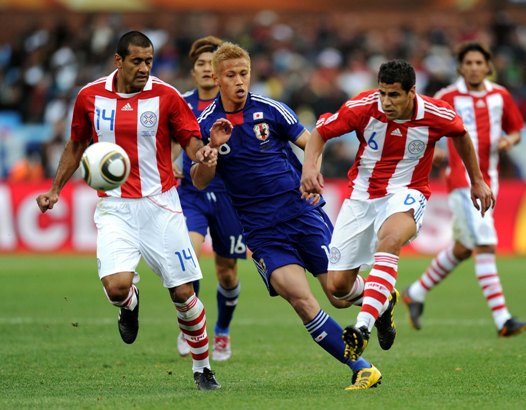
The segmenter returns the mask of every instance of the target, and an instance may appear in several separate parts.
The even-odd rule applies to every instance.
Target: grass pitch
[[[383,372],[383,383],[378,389],[348,393],[342,389],[351,383],[351,372],[315,345],[292,310],[282,299],[270,297],[251,262],[241,262],[239,269],[242,286],[240,300],[231,329],[233,356],[229,362],[211,363],[223,388],[216,392],[198,392],[194,386],[190,358],[179,358],[176,350],[177,326],[175,309],[159,280],[146,266],[141,264],[141,308],[139,337],[133,345],[122,344],[116,326],[117,310],[107,302],[97,276],[95,256],[63,255],[0,255],[0,408],[101,409],[136,408],[145,409],[411,409],[526,409],[526,334],[508,339],[497,338],[493,322],[474,276],[472,262],[465,263],[427,297],[422,331],[417,332],[409,327],[403,302],[399,304],[395,313],[399,333],[393,349],[385,353],[377,346],[375,330],[365,356]],[[498,262],[509,310],[516,316],[525,320],[526,258],[501,258]],[[207,309],[208,329],[211,337],[216,316],[215,295],[216,282],[211,258],[204,258],[201,263],[205,277],[201,286],[201,297]],[[397,286],[400,290],[420,275],[431,258],[402,257]],[[337,311],[327,303],[316,281],[310,282],[325,310],[344,326],[354,322],[358,308]]]

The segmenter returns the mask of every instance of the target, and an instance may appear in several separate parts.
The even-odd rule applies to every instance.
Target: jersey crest
[[[254,126],[253,128],[256,138],[262,141],[266,141],[269,137],[270,133],[269,127],[267,123],[259,123],[255,125]]]

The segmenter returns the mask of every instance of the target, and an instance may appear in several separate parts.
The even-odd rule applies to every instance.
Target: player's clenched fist
[[[39,195],[36,199],[36,201],[42,213],[46,212],[48,209],[52,209],[55,204],[56,203],[57,203],[59,198],[58,194],[52,193],[53,192],[49,192],[44,194]]]

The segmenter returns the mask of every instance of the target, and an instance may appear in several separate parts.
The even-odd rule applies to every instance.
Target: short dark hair
[[[189,53],[189,57],[192,62],[192,67],[196,61],[202,53],[209,52],[215,52],[223,42],[222,40],[214,36],[209,35],[205,37],[197,39],[192,45]]]
[[[396,83],[400,83],[404,91],[408,91],[416,84],[416,77],[414,69],[407,61],[400,59],[396,59],[383,63],[380,67],[378,74],[378,83],[392,84]]]
[[[137,31],[129,31],[121,36],[118,42],[116,51],[121,57],[123,60],[129,53],[129,48],[130,44],[133,45],[144,48],[152,47],[153,51],[153,44],[147,36],[141,32]]]
[[[460,65],[462,63],[467,53],[472,51],[479,52],[483,55],[487,63],[491,62],[492,55],[488,48],[487,48],[478,42],[467,42],[462,44],[458,47],[457,56],[457,60]]]

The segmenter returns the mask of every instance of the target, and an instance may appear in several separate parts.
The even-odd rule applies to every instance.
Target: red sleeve
[[[355,130],[359,127],[360,121],[360,115],[355,111],[357,110],[348,106],[348,103],[353,100],[349,100],[341,106],[339,110],[334,114],[328,113],[322,114],[316,124],[316,128],[322,138],[326,141],[330,139],[335,138]]]
[[[82,141],[91,140],[93,131],[91,119],[89,118],[88,101],[89,97],[85,94],[87,93],[81,91],[77,96],[74,106],[72,118],[71,130],[71,134],[70,139],[73,141]]]
[[[520,111],[508,91],[504,91],[503,94],[504,103],[503,110],[502,126],[503,130],[506,134],[509,134],[516,131],[519,131],[523,128],[524,122],[522,115]]]
[[[453,120],[449,122],[447,126],[447,130],[444,134],[448,137],[456,137],[463,136],[467,131],[464,125],[462,118],[457,114]]]
[[[178,93],[174,93],[173,103],[173,107],[171,114],[170,122],[173,132],[172,138],[181,145],[183,149],[185,148],[192,137],[202,138],[199,125],[195,116],[188,104]]]

